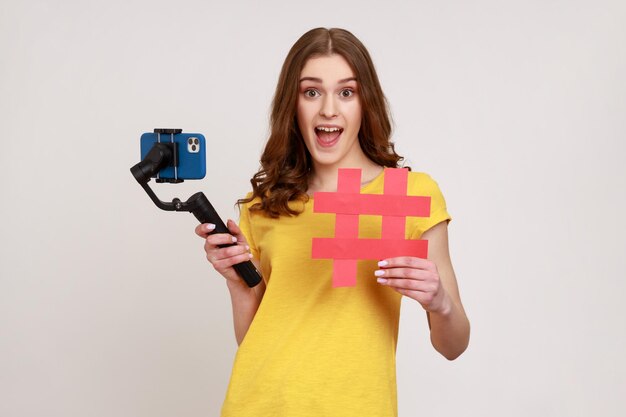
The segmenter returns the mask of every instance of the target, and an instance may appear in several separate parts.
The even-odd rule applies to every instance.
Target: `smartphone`
[[[177,164],[163,168],[153,178],[168,180],[174,180],[201,179],[205,177],[206,173],[206,163],[205,138],[202,134],[194,133],[177,133],[173,134],[165,133],[143,133],[140,138],[141,156],[142,161],[144,159],[154,144],[158,142],[167,143],[174,143],[177,154]]]

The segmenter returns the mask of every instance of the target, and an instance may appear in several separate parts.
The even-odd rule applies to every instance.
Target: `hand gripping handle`
[[[187,201],[189,207],[189,211],[202,223],[210,223],[215,224],[215,229],[212,233],[231,233],[221,219],[212,205],[207,198],[202,192],[198,192],[190,197]],[[261,275],[251,261],[246,261],[232,266],[243,279],[250,288],[254,287],[261,282]],[[231,244],[219,245],[219,247],[227,247],[236,245],[236,243]]]

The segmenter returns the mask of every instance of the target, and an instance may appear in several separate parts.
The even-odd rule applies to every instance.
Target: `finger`
[[[404,289],[400,289],[394,288],[394,290],[403,295],[411,298],[419,302],[425,308],[431,305],[435,297],[434,293],[416,291]]]
[[[199,225],[195,227],[195,232],[199,237],[206,238],[209,234],[215,230],[215,225],[211,223],[204,223]]]
[[[223,245],[229,245],[237,242],[237,238],[229,234],[223,233],[217,234],[211,234],[206,237],[206,242],[210,245],[216,246]]]
[[[242,242],[247,244],[247,241],[245,236],[237,224],[233,220],[229,219],[227,221],[227,227],[231,233],[233,235],[236,237],[238,242]]]
[[[416,280],[428,280],[434,276],[433,272],[427,270],[410,268],[398,268],[384,269],[375,270],[374,275],[378,277],[391,278],[400,278]]]
[[[231,246],[222,248],[210,248],[207,252],[207,258],[212,261],[216,261],[225,259],[243,254],[250,254],[248,245],[235,245]]]
[[[392,268],[403,267],[423,269],[432,271],[435,270],[435,264],[431,260],[415,257],[396,257],[382,260],[378,263],[379,267],[384,268]]]
[[[402,279],[390,278],[377,278],[377,282],[382,285],[393,287],[395,289],[399,289],[415,291],[425,293],[435,293],[439,287],[435,283],[422,281]]]
[[[252,254],[246,252],[246,253],[241,254],[223,259],[213,261],[212,264],[215,269],[222,274],[226,270],[234,265],[244,262],[248,261],[252,258]]]
[[[238,255],[242,253],[250,252],[249,250],[249,246],[244,244],[240,245],[236,244],[222,245],[218,246],[205,241],[204,248],[208,260],[212,262],[214,260],[223,259],[232,256]]]

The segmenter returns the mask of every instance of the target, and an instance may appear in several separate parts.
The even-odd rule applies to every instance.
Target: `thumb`
[[[229,219],[227,221],[227,227],[231,234],[236,237],[238,242],[247,244],[247,241],[245,236],[237,224],[233,220]]]

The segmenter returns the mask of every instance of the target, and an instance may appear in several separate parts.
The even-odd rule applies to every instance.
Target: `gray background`
[[[306,30],[319,26],[348,28],[368,46],[392,107],[396,128],[393,140],[414,170],[429,173],[440,185],[453,218],[450,228],[451,253],[465,305],[473,326],[469,350],[455,362],[447,362],[430,347],[424,312],[413,300],[404,300],[397,357],[400,416],[623,416],[626,375],[624,252],[626,93],[626,5],[621,1],[422,1],[384,4],[372,1],[317,2],[112,1],[0,1],[0,190],[0,416],[217,416],[236,349],[228,293],[222,280],[205,260],[201,241],[194,234],[195,220],[191,215],[162,213],[154,207],[127,170],[138,161],[139,134],[163,126],[204,133],[210,145],[207,179],[175,186],[158,186],[162,200],[204,190],[223,217],[237,217],[232,203],[247,191],[267,132],[268,111],[280,66],[290,46]]]

